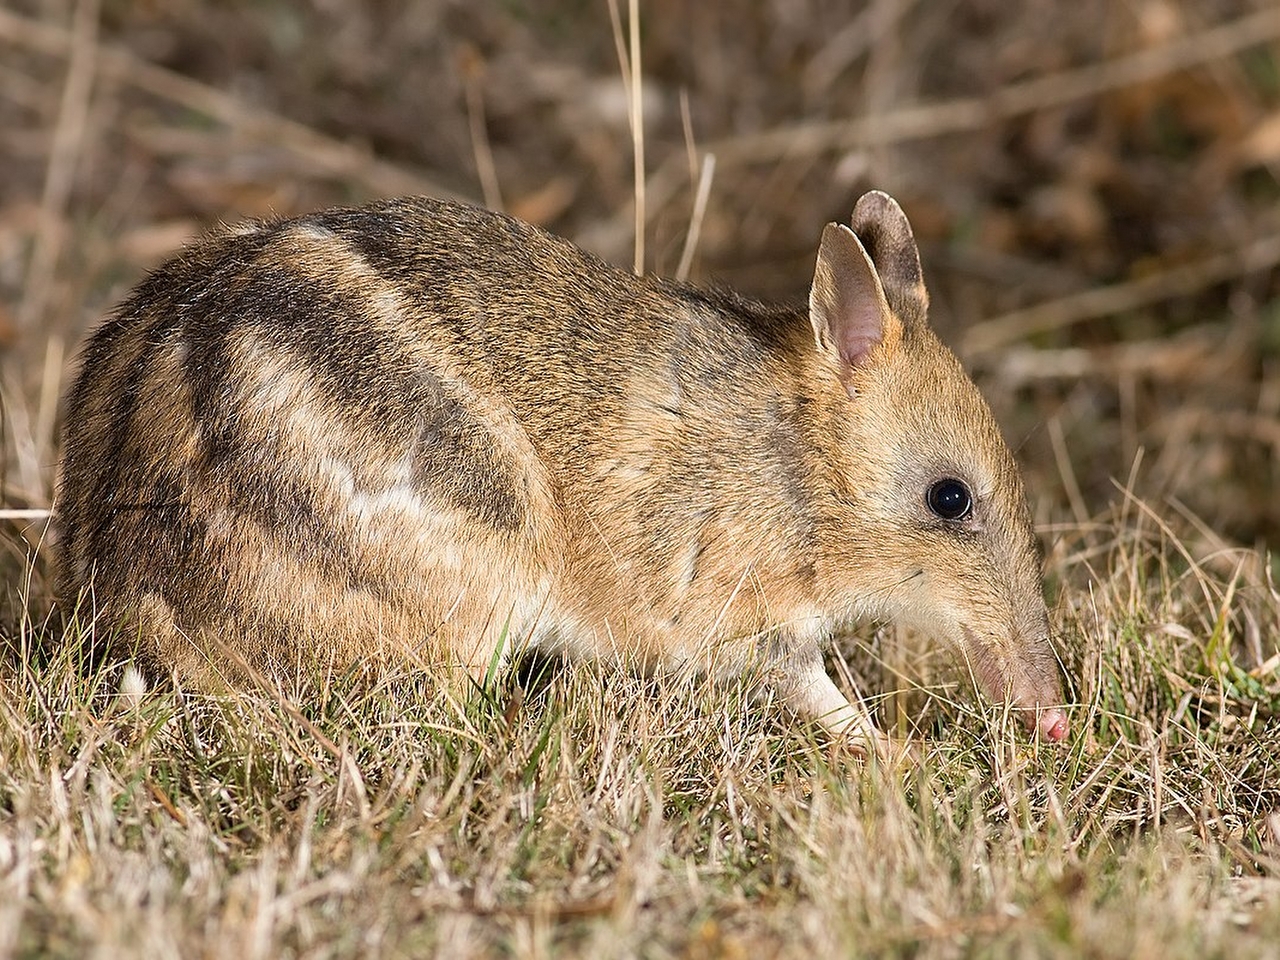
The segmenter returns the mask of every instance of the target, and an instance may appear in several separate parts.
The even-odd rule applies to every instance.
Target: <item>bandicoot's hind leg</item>
[[[523,634],[524,625],[517,609],[520,605],[493,598],[477,598],[467,602],[461,602],[453,608],[439,630],[443,649],[438,662],[446,664],[453,681],[470,691],[487,688],[513,659],[527,639]]]
[[[874,751],[880,759],[887,760],[902,752],[903,746],[878,730],[870,716],[860,704],[854,705],[841,693],[825,670],[821,650],[816,643],[809,643],[789,653],[778,665],[775,684],[783,700],[802,717],[816,723],[864,756],[867,751]]]

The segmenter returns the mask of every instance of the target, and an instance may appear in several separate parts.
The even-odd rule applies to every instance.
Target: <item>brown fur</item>
[[[650,666],[730,676],[759,665],[798,711],[858,737],[877,738],[862,712],[845,701],[821,670],[820,645],[837,627],[862,618],[899,617],[964,650],[983,689],[1026,710],[1060,704],[1061,695],[1040,588],[1038,555],[1017,469],[978,391],[925,323],[926,298],[909,225],[885,194],[867,194],[854,213],[854,232],[832,224],[824,235],[808,314],[623,272],[538,229],[488,211],[415,198],[238,228],[202,240],[152,275],[91,337],[67,406],[59,513],[66,584],[73,592],[92,586],[98,612],[140,640],[143,664],[206,688],[236,680],[235,659],[278,673],[315,659],[341,666],[380,656],[483,675],[499,643],[528,644]],[[969,520],[942,521],[928,510],[924,491],[944,475],[965,479],[977,498]]]

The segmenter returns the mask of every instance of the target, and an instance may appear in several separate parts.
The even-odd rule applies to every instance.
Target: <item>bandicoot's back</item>
[[[468,206],[416,199],[244,227],[201,241],[147,279],[90,340],[66,409],[59,509],[66,583],[74,592],[91,586],[103,621],[138,639],[143,666],[207,687],[235,680],[245,664],[268,673],[381,658],[482,675],[504,641],[724,675],[758,667],[801,712],[843,732],[875,738],[863,713],[846,701],[823,672],[819,645],[834,628],[859,617],[901,616],[965,650],[985,690],[1039,716],[1040,729],[1057,740],[1067,729],[1040,588],[1036,549],[1017,471],[979,393],[928,328],[915,244],[899,207],[883,194],[866,195],[850,229],[831,225],[824,234],[809,310],[768,308],[733,296],[627,274],[530,225]]]

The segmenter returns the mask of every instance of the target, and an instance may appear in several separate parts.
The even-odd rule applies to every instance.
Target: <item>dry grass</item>
[[[1268,0],[1176,0],[866,5],[804,0],[751,7],[655,0],[616,9],[552,3],[537,18],[516,5],[125,2],[14,0],[0,12],[0,394],[4,410],[0,521],[0,956],[930,956],[1269,957],[1280,935],[1280,571],[1266,548],[1280,537],[1280,183],[1280,20]],[[483,196],[622,262],[723,280],[758,296],[802,294],[819,229],[871,184],[901,197],[920,234],[939,327],[966,353],[1026,464],[1061,622],[1060,651],[1077,700],[1071,744],[1059,750],[1032,746],[937,663],[869,633],[844,644],[832,668],[881,693],[881,721],[931,738],[918,769],[867,771],[744,690],[704,690],[577,666],[456,703],[423,677],[315,678],[301,690],[251,692],[228,702],[158,691],[133,712],[114,700],[116,674],[86,669],[90,628],[54,602],[41,511],[50,506],[64,360],[88,323],[173,247],[209,222],[405,191]],[[641,49],[628,28],[636,6],[644,19]],[[640,190],[631,173],[638,158],[651,172]]]
[[[48,956],[631,956],[782,956],[1016,954],[1116,957],[1271,956],[1280,927],[1280,655],[1273,651],[1280,596],[1259,579],[1260,558],[1247,552],[1196,559],[1138,502],[1126,517],[1063,536],[1050,568],[1063,586],[1061,651],[1078,688],[1077,734],[1066,749],[1036,747],[965,692],[934,677],[926,708],[913,711],[932,740],[918,768],[870,771],[740,690],[707,690],[592,668],[545,665],[543,674],[456,703],[424,677],[320,678],[300,689],[214,700],[171,691],[152,694],[135,710],[116,702],[114,674],[84,671],[74,642],[50,659],[39,655],[40,624],[23,627],[23,658],[4,666],[0,724],[2,802],[0,952]],[[887,684],[877,657],[849,646],[849,663],[877,684]],[[1260,666],[1247,651],[1261,641],[1272,656]]]

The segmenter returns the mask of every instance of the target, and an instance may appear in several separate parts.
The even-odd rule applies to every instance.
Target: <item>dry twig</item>
[[[1123,312],[1178,297],[1186,296],[1235,277],[1272,268],[1280,263],[1280,234],[1262,238],[1243,248],[1211,256],[1191,264],[1182,265],[1137,279],[1078,293],[1005,314],[973,325],[962,340],[962,351],[971,356],[995,350],[1033,335],[1060,329],[1099,317]]]

